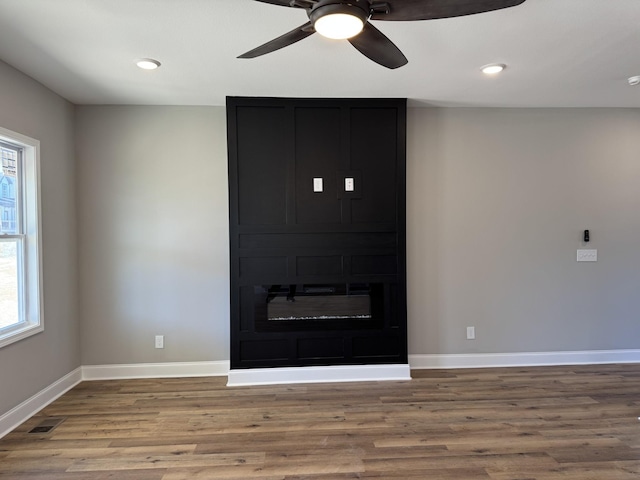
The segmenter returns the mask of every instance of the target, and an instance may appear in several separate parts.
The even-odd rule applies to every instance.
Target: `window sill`
[[[45,329],[42,324],[28,324],[26,325],[21,325],[13,328],[9,327],[3,330],[0,330],[0,348],[1,348],[24,339],[41,332]]]

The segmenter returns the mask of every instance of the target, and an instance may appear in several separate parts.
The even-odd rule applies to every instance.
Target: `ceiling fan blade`
[[[289,7],[290,5],[290,0],[254,0],[262,3],[266,3],[281,6]]]
[[[373,61],[381,65],[390,69],[394,69],[402,66],[408,63],[408,61],[402,52],[381,32],[370,23],[366,23],[361,33],[349,39],[349,42],[364,55]]]
[[[309,21],[307,23],[279,37],[264,44],[237,57],[242,59],[253,58],[273,52],[302,40],[316,32]]]
[[[526,0],[385,0],[389,7],[388,13],[373,13],[371,19],[376,20],[401,21],[410,21],[435,19],[455,17],[475,14],[498,10],[516,6],[522,4]]]
[[[262,3],[266,3],[281,6],[299,8],[310,8],[318,0],[254,0]]]

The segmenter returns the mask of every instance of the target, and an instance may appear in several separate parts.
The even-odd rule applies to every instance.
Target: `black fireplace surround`
[[[231,368],[383,364],[407,364],[406,314],[405,171],[406,101],[402,99],[296,99],[227,97],[227,116],[229,171],[231,287]]]

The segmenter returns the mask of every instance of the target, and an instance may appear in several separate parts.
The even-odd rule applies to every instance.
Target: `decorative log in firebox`
[[[227,104],[230,211],[231,296],[231,368],[390,364],[407,364],[405,224],[405,161],[406,101],[402,99],[289,99],[228,97]]]

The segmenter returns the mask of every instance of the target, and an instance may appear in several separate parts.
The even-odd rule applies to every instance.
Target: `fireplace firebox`
[[[338,284],[263,285],[255,287],[255,323],[257,331],[325,330],[363,328],[375,328],[383,325],[384,315],[384,307],[383,284],[375,283],[340,283]]]

